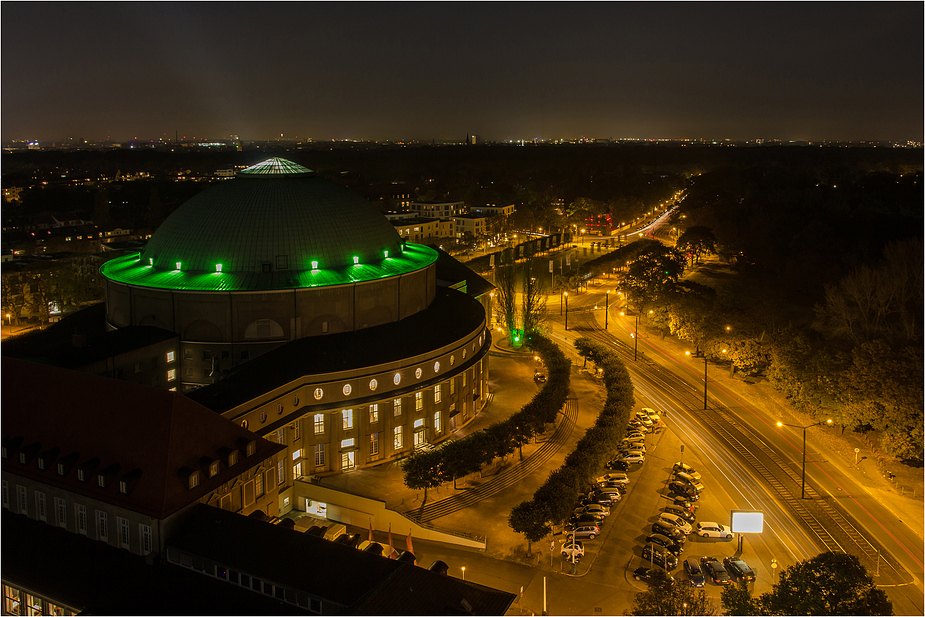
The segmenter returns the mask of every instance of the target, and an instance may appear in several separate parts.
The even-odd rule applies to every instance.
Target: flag
[[[373,533],[371,521],[371,517],[369,520],[369,541],[372,542],[373,540]]]
[[[412,530],[409,527],[409,533],[407,537],[406,538],[406,547],[407,551],[413,554],[414,552],[411,535]]]
[[[388,554],[389,559],[395,559],[396,555],[396,552],[393,546],[393,543],[391,531],[391,522],[389,525],[388,533],[389,555]]]

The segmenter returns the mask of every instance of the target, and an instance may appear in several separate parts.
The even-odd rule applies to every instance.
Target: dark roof
[[[402,320],[356,331],[305,338],[292,341],[237,368],[220,381],[188,393],[188,397],[215,411],[220,413],[244,403],[270,390],[291,382],[305,375],[334,372],[387,363],[428,352],[450,344],[476,329],[485,320],[484,309],[477,301],[455,290],[438,288],[435,299],[428,308]]]
[[[430,246],[438,252],[438,259],[436,267],[437,280],[441,283],[445,282],[450,286],[456,285],[464,280],[466,292],[469,296],[476,298],[495,289],[494,285],[462,263],[438,247]]]
[[[205,505],[198,505],[168,544],[176,548],[281,585],[288,586],[341,605],[348,614],[383,615],[434,615],[463,612],[463,598],[472,608],[472,614],[503,614],[515,598],[514,594],[466,582],[413,565],[363,551],[317,537]]]
[[[145,558],[86,537],[4,510],[2,514],[2,558],[4,583],[30,590],[91,615],[303,615],[309,612],[265,595],[177,566],[155,562],[147,565]]]
[[[69,315],[46,329],[6,340],[0,346],[0,352],[5,357],[20,358],[66,368],[76,369],[100,360],[171,339],[179,339],[177,334],[164,329],[151,326],[133,326],[107,331],[105,317],[105,303],[98,303]]]
[[[6,446],[16,441],[24,448],[36,443],[38,453],[57,447],[57,457],[41,471],[34,460],[23,465],[15,451],[2,461],[3,470],[156,518],[164,518],[199,499],[284,448],[261,438],[177,393],[6,357],[2,363],[3,442]],[[124,474],[141,473],[129,494],[120,494],[116,480],[103,489],[95,481],[79,482],[73,469],[64,476],[58,475],[56,461],[75,453],[78,464],[96,458],[99,470],[118,465],[117,480]],[[181,469],[199,469],[201,457],[220,459],[220,448],[240,448],[240,440],[256,440],[256,453],[248,458],[242,450],[238,465],[229,468],[222,463],[218,474],[211,478],[202,473],[200,485],[190,490]]]

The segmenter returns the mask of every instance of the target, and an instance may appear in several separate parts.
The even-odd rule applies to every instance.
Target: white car
[[[581,557],[584,556],[584,549],[582,541],[575,541],[567,540],[562,544],[561,551],[562,557],[565,558],[570,559],[574,557],[576,561]]]
[[[681,530],[684,534],[689,534],[693,531],[693,527],[685,520],[678,516],[667,512],[663,512],[659,514],[659,519],[673,525]]]
[[[573,514],[575,515],[579,515],[587,513],[607,517],[610,513],[610,509],[600,504],[590,504],[585,506],[581,506],[574,509]]]
[[[623,484],[629,484],[630,481],[626,473],[622,472],[612,472],[596,478],[595,482],[599,484],[607,482],[613,482]]]
[[[703,537],[710,538],[731,539],[734,535],[729,527],[715,522],[698,522],[696,526],[697,534]]]
[[[640,413],[644,413],[653,423],[660,421],[660,414],[656,410],[649,408],[642,408]]]
[[[623,455],[619,460],[629,463],[635,463],[640,464],[645,461],[645,454],[638,450],[630,450]]]

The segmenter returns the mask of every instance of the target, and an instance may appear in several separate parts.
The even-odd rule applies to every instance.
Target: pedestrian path
[[[519,464],[504,471],[485,483],[477,487],[441,500],[404,511],[404,515],[419,523],[426,523],[471,506],[476,503],[499,493],[512,486],[539,468],[557,452],[567,441],[575,427],[578,414],[577,398],[571,391],[563,410],[563,416],[550,438],[536,451]]]

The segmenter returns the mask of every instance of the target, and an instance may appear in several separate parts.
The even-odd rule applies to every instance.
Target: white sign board
[[[763,530],[763,512],[749,511],[731,511],[731,525],[733,533],[761,533]]]

